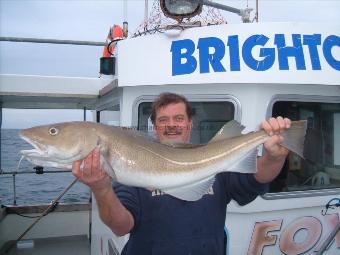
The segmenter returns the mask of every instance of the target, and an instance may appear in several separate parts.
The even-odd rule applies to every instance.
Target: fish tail
[[[292,120],[291,127],[285,131],[282,135],[284,139],[283,143],[282,141],[282,146],[286,147],[286,148],[295,153],[301,157],[304,158],[303,153],[304,144],[307,126],[307,122],[306,120],[303,120],[299,121],[293,121]]]

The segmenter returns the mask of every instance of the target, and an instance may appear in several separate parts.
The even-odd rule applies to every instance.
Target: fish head
[[[26,129],[20,131],[20,137],[34,147],[34,149],[28,150],[22,150],[21,153],[26,159],[36,165],[70,169],[72,166],[72,162],[82,159],[90,153],[95,148],[98,143],[99,138],[95,131],[94,123],[84,122],[64,122],[66,123],[61,123],[39,126]]]

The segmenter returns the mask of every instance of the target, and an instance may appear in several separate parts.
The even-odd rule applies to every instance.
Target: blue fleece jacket
[[[259,194],[263,194],[268,190],[268,185],[258,183],[252,174],[245,174],[229,172],[218,174],[211,190],[199,200],[193,202],[180,200],[168,195],[150,191],[142,188],[129,187],[118,184],[114,184],[114,189],[118,197],[122,203],[131,213],[134,219],[135,224],[130,234],[130,239],[122,251],[122,255],[216,255],[221,255],[225,254],[225,234],[224,229],[227,205],[233,198],[239,205],[244,205],[254,200]]]

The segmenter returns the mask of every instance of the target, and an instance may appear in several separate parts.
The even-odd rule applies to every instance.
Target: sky
[[[114,24],[122,24],[126,18],[129,23],[130,36],[143,21],[145,0],[84,0],[39,0],[0,0],[0,37],[23,37],[93,41],[104,42],[110,27]],[[0,42],[0,74],[20,74],[37,75],[98,77],[99,67],[99,59],[102,54],[102,47],[40,44],[26,43]],[[304,22],[330,22],[340,24],[340,0],[259,0],[259,22],[266,22],[272,21],[277,22],[287,21]],[[47,118],[52,114],[36,113],[32,110],[32,116],[27,122],[21,121],[23,114],[27,115],[31,114],[29,111],[16,111],[3,109],[3,117],[2,128],[20,128],[34,125],[43,121],[51,122],[62,121],[65,114],[55,115],[54,119]],[[218,0],[214,1],[238,8],[255,8],[255,0]],[[221,11],[228,23],[240,23],[240,17],[234,14]],[[68,114],[66,121],[71,118],[82,119],[83,113],[79,111]],[[149,0],[149,10],[153,5],[153,0]],[[124,5],[128,7],[124,10]]]

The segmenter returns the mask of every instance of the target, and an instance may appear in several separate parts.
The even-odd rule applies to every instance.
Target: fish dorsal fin
[[[237,172],[248,173],[255,173],[257,170],[257,162],[258,148],[255,148],[247,153],[244,157],[244,158],[239,161],[238,163],[233,165],[225,171]]]
[[[239,136],[243,133],[241,133],[245,127],[235,120],[230,120],[232,121],[227,122],[215,135],[210,141],[209,143],[211,142],[215,142],[221,140],[238,136]]]
[[[185,201],[195,201],[200,199],[204,196],[202,195],[208,194],[209,191],[212,187],[214,183],[215,179],[215,177],[214,176],[204,180],[189,185],[177,188],[161,190],[165,193]]]

